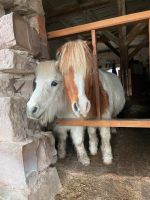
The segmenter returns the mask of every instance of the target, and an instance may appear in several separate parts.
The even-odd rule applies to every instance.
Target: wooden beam
[[[128,91],[127,76],[128,59],[128,52],[126,44],[126,26],[124,25],[118,28],[119,36],[119,40],[120,56],[120,66],[121,66],[120,68],[121,80],[126,94],[128,95]],[[118,10],[119,15],[125,15],[126,13],[126,4],[125,0],[117,0]]]
[[[142,32],[144,32],[142,31],[146,28],[147,24],[145,23],[137,23],[139,24],[135,25],[133,29],[128,33],[127,38],[126,45],[129,45],[136,37],[138,35]]]
[[[62,126],[82,126],[87,127],[85,126],[98,127],[119,127],[136,128],[150,128],[150,119],[135,119],[129,120],[131,119],[121,120],[89,120],[85,120],[69,119],[57,119],[55,122],[55,124]]]
[[[49,39],[66,36],[75,34],[80,33],[81,33],[93,30],[102,29],[114,26],[123,25],[128,23],[140,21],[147,20],[150,18],[150,10],[148,11],[140,12],[132,14],[116,17],[109,19],[99,21],[95,22],[89,23],[82,25],[72,27],[59,30],[55,31],[52,31],[47,33],[48,39]]]
[[[112,46],[110,42],[106,41],[108,42],[104,42],[105,45],[111,50],[112,50],[113,53],[119,57],[120,57],[120,54],[118,50]],[[98,51],[98,53],[99,53],[99,52]]]
[[[52,23],[59,22],[57,21],[62,20],[69,17],[69,15],[74,16],[78,14],[82,14],[80,13],[89,9],[96,8],[97,6],[104,5],[110,2],[108,1],[110,0],[96,0],[92,1],[90,0],[88,1],[83,2],[85,3],[81,3],[78,1],[79,2],[72,5],[73,4],[71,4],[63,6],[62,8],[58,10],[53,8],[54,11],[49,13],[48,11],[46,14],[46,19],[47,19],[46,23],[47,25]]]
[[[148,46],[147,39],[147,36],[145,36],[146,38],[143,39],[139,45],[137,45],[135,49],[130,53],[128,58],[129,58],[130,61],[142,48]]]
[[[94,71],[95,73],[93,74],[94,78],[93,76],[94,80],[94,84],[96,99],[96,105],[97,117],[99,120],[101,116],[100,115],[100,98],[99,83],[99,76],[97,62],[97,46],[96,35],[96,31],[94,30],[91,31],[92,42],[93,50],[93,54],[95,58],[95,61],[96,65],[94,65],[94,69],[95,67]]]
[[[148,26],[149,38],[149,77],[150,75],[150,17],[149,19]]]
[[[113,34],[109,31],[104,30],[102,33],[106,36],[104,37],[106,37],[111,41],[113,41],[118,47],[119,45],[119,39]]]

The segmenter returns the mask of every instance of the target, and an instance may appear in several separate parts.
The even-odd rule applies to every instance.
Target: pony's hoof
[[[66,156],[66,152],[58,152],[58,158],[60,159],[64,159]]]
[[[81,160],[80,158],[79,162],[83,165],[86,166],[90,165],[90,159],[89,158],[85,158]]]
[[[106,157],[104,158],[103,159],[103,163],[106,165],[111,165],[112,163],[112,157]]]
[[[90,148],[90,154],[93,156],[97,155],[97,153],[98,149],[96,148]]]

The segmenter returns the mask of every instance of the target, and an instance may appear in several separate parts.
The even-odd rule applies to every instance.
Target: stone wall
[[[46,34],[44,13],[41,0],[0,0],[0,159],[0,199],[10,200],[51,200],[55,198],[55,195],[61,191],[61,186],[57,171],[54,165],[57,160],[57,153],[55,147],[55,140],[51,132],[41,132],[38,122],[27,118],[26,113],[26,104],[33,90],[34,71],[35,71],[37,60],[49,59],[49,54]],[[5,14],[5,9],[7,9],[7,14]]]

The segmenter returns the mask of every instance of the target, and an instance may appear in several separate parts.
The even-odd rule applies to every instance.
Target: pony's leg
[[[67,131],[65,130],[61,131],[58,132],[57,130],[58,145],[57,147],[58,149],[58,157],[62,159],[66,157],[66,145],[67,135]]]
[[[84,128],[82,127],[72,127],[71,130],[71,134],[72,140],[74,144],[77,154],[78,160],[80,162],[85,166],[88,166],[90,164],[90,160],[85,149],[84,144]]]
[[[90,154],[92,155],[96,155],[97,154],[98,146],[98,139],[96,133],[96,128],[92,127],[88,127],[89,142],[89,146]]]
[[[103,162],[106,164],[111,164],[112,162],[112,157],[113,159],[112,154],[112,153],[110,141],[111,137],[110,132],[110,127],[101,127],[100,129],[101,143],[101,147]]]

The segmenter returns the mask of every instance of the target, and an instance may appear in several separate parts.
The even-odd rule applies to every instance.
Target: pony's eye
[[[56,81],[52,81],[51,84],[52,88],[54,86],[57,86],[58,83]]]
[[[34,91],[36,87],[36,83],[34,78],[33,83],[33,89]]]

